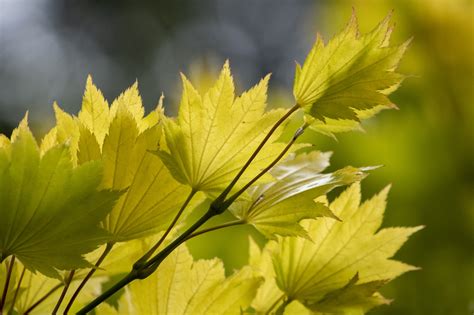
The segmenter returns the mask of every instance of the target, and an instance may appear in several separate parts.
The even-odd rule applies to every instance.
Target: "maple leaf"
[[[99,223],[110,211],[119,196],[119,192],[98,189],[102,176],[102,169],[99,162],[86,163],[74,168],[71,161],[68,147],[63,144],[53,146],[41,154],[37,144],[27,125],[26,117],[12,134],[11,143],[0,148],[0,218],[0,256],[2,261],[8,256],[13,255],[24,264],[26,268],[32,271],[37,270],[48,276],[58,277],[57,269],[71,269],[90,266],[82,256],[107,240],[108,234],[99,227]]]
[[[408,271],[416,269],[412,266],[390,259],[410,235],[423,227],[403,228],[386,228],[377,232],[381,224],[386,202],[387,188],[360,206],[360,184],[354,184],[329,205],[342,222],[325,218],[304,221],[303,226],[307,229],[312,241],[298,237],[283,237],[271,242],[264,251],[268,251],[272,257],[276,282],[281,293],[291,300],[297,300],[309,309],[315,312],[343,313],[368,311],[372,306],[388,302],[376,292],[381,285]],[[274,301],[267,300],[266,305],[272,305]],[[264,303],[260,299],[259,306]]]
[[[302,67],[297,64],[293,91],[296,101],[305,111],[309,115],[319,120],[312,126],[315,130],[325,133],[341,132],[360,128],[358,121],[373,116],[382,109],[397,107],[388,99],[388,95],[398,88],[405,76],[395,71],[410,41],[397,46],[388,46],[392,29],[389,15],[373,30],[366,34],[360,35],[355,14],[354,12],[350,21],[344,30],[336,36],[325,45],[319,33],[315,42]]]
[[[190,186],[197,191],[204,191],[208,193],[214,193],[228,185],[263,139],[268,131],[283,114],[283,110],[273,110],[265,112],[269,75],[250,90],[235,99],[234,92],[234,85],[228,62],[226,62],[215,85],[206,92],[203,96],[199,94],[188,80],[182,74],[183,92],[177,119],[165,118],[163,122],[166,146],[158,153],[177,180]],[[241,179],[244,183],[251,179],[283,150],[284,144],[274,142],[281,133],[281,128],[270,138],[270,143],[254,160]]]
[[[194,261],[185,245],[181,246],[165,259],[156,272],[146,279],[139,282],[134,282],[129,285],[124,296],[120,299],[118,310],[104,304],[100,305],[98,309],[101,314],[148,314],[152,315],[157,314],[239,314],[241,310],[246,309],[249,305],[257,289],[261,282],[260,278],[256,277],[250,267],[245,267],[225,279],[223,263],[218,259]]]
[[[253,225],[268,238],[274,238],[275,234],[287,236],[296,236],[307,237],[307,232],[298,224],[301,220],[323,216],[337,218],[324,203],[316,202],[315,199],[325,194],[336,187],[359,181],[365,177],[362,169],[347,167],[331,173],[321,174],[324,169],[329,166],[329,158],[332,153],[322,153],[318,151],[313,151],[308,153],[290,155],[286,160],[276,165],[269,173],[276,179],[270,182],[251,187],[247,196],[238,200],[230,207],[230,211],[237,217],[245,222]]]
[[[96,160],[102,161],[105,173],[100,187],[125,191],[111,212],[101,224],[111,235],[110,242],[121,242],[150,235],[166,228],[188,194],[190,189],[174,179],[159,157],[150,152],[158,149],[161,137],[161,126],[158,119],[163,116],[162,97],[156,109],[144,117],[144,110],[136,82],[115,100],[110,107],[100,91],[93,83],[91,77],[88,77],[81,111],[77,118],[63,112],[59,107],[55,106],[57,125],[58,141],[68,140],[75,149],[73,153],[78,164]],[[69,138],[59,137],[60,131],[66,129],[72,130]],[[203,199],[197,196],[190,208]]]

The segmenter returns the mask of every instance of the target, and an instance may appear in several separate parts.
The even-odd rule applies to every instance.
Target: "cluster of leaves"
[[[241,96],[236,96],[230,68],[226,62],[217,81],[206,93],[200,94],[183,74],[183,93],[177,118],[166,117],[161,100],[155,110],[146,116],[136,82],[109,105],[89,76],[81,109],[77,117],[66,113],[54,104],[57,125],[38,144],[29,129],[26,116],[10,138],[0,135],[0,259],[7,267],[0,271],[5,284],[0,306],[20,314],[57,312],[63,299],[70,301],[65,311],[78,310],[101,292],[101,285],[112,277],[129,272],[124,285],[130,282],[116,307],[103,303],[96,308],[100,314],[143,314],[314,313],[361,313],[388,301],[377,292],[382,285],[414,267],[390,259],[411,234],[420,228],[391,228],[380,230],[388,188],[360,206],[360,182],[370,168],[347,167],[330,173],[322,173],[329,165],[330,153],[322,153],[303,143],[293,144],[307,126],[328,135],[358,128],[360,120],[372,116],[382,109],[394,107],[387,97],[404,78],[394,70],[408,45],[388,46],[391,30],[389,17],[368,34],[359,35],[354,14],[347,27],[325,46],[319,36],[303,66],[297,65],[294,92],[296,104],[288,111],[281,109],[266,110],[269,75]],[[218,259],[194,261],[183,241],[207,231],[195,231],[209,218],[227,209],[237,220],[211,229],[249,223],[270,240],[262,250],[250,238],[250,260],[248,265],[225,278],[223,262]],[[282,142],[289,115],[299,110],[304,113],[304,124],[289,143]],[[182,228],[190,211],[210,199],[209,215],[184,232]],[[330,204],[324,196],[337,186],[352,185]]]

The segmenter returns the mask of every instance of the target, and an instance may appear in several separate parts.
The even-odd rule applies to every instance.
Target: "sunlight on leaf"
[[[387,228],[379,230],[386,204],[387,189],[360,205],[360,184],[354,184],[331,203],[330,207],[342,222],[325,218],[304,221],[303,225],[308,231],[312,241],[296,237],[284,237],[272,242],[268,245],[271,253],[278,287],[292,300],[298,300],[308,308],[316,312],[340,312],[345,314],[350,311],[365,311],[376,305],[388,302],[375,291],[383,284],[408,271],[417,269],[412,266],[390,259],[408,238],[412,234],[423,227],[405,228]],[[274,301],[267,300],[267,304],[271,305]]]
[[[182,76],[183,90],[178,119],[165,118],[163,123],[167,148],[160,150],[159,154],[177,180],[190,186],[196,190],[215,193],[229,184],[235,175],[242,167],[264,137],[266,132],[283,114],[283,110],[273,110],[265,112],[269,75],[250,90],[235,99],[234,85],[228,62],[226,62],[219,77],[214,86],[201,96],[186,78]],[[278,155],[285,145],[280,143],[273,143],[281,133],[280,128],[271,139],[269,144],[257,157],[241,179],[242,184],[252,178]]]
[[[57,279],[46,277],[40,274],[33,273],[27,270],[25,273],[21,283],[21,293],[17,298],[15,305],[15,309],[19,314],[23,314],[41,298],[51,292],[52,292],[45,301],[38,305],[30,314],[50,314],[52,309],[54,309],[62,290],[61,281]],[[100,278],[96,277],[88,283],[79,296],[76,305],[70,310],[74,313],[79,310],[81,305],[84,305],[87,301],[96,296],[100,293],[102,283],[106,281],[106,277]],[[70,297],[79,284],[81,282],[76,279],[70,284],[70,289],[66,295],[66,302]],[[62,309],[66,306],[63,302],[62,308],[60,308],[59,313],[62,313]]]
[[[127,314],[131,315],[148,314],[152,315],[158,314],[239,314],[241,309],[245,310],[249,305],[260,283],[260,278],[256,277],[250,267],[245,267],[225,279],[223,263],[218,259],[195,261],[183,244],[169,256],[165,260],[155,273],[148,278],[130,285],[120,300],[118,310],[104,304],[98,307],[99,313],[110,314]]]
[[[289,156],[286,160],[276,165],[270,172],[276,180],[250,188],[248,197],[242,198],[230,207],[231,212],[237,217],[253,225],[268,238],[274,238],[275,234],[287,236],[296,236],[307,237],[307,232],[298,224],[301,220],[323,216],[338,219],[324,203],[316,202],[315,199],[324,195],[335,187],[346,185],[362,180],[366,176],[361,169],[349,167],[330,173],[321,173],[329,164],[330,153],[322,153],[318,151]]]
[[[170,221],[185,199],[191,189],[175,181],[159,157],[150,152],[158,149],[161,138],[161,127],[159,120],[163,117],[162,98],[154,111],[144,117],[144,110],[136,82],[115,100],[109,109],[107,101],[103,97],[101,92],[93,83],[89,75],[86,86],[82,108],[78,118],[66,114],[56,105],[57,131],[70,129],[74,131],[69,139],[58,136],[58,141],[69,141],[72,147],[76,148],[74,153],[78,164],[96,160],[103,161],[104,173],[101,188],[125,191],[111,212],[103,222],[103,226],[111,235],[110,242],[121,242],[150,235],[166,228]],[[189,208],[191,209],[203,199],[198,195]]]
[[[59,276],[56,269],[71,269],[89,266],[82,256],[107,240],[108,236],[104,230],[100,229],[98,224],[110,211],[120,193],[107,190],[97,191],[103,173],[99,162],[92,162],[73,168],[68,147],[63,144],[53,146],[41,156],[36,141],[30,131],[25,118],[20,125],[12,134],[11,145],[0,148],[0,219],[0,260],[13,254],[30,270],[37,270],[46,275],[55,277]]]
[[[360,128],[358,122],[362,119],[368,118],[385,108],[397,108],[387,96],[399,87],[405,76],[395,71],[410,41],[397,46],[388,46],[393,26],[390,23],[390,15],[386,18],[373,30],[360,36],[356,17],[354,12],[350,21],[344,30],[325,45],[319,33],[315,44],[308,55],[302,67],[297,63],[294,87],[294,95],[297,102],[308,114],[319,120],[312,126],[315,130],[328,134],[352,130]]]

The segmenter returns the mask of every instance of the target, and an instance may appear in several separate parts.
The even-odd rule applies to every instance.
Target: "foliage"
[[[66,270],[91,266],[82,256],[107,240],[108,234],[97,225],[104,218],[119,195],[119,192],[98,189],[102,175],[100,163],[92,162],[73,168],[67,146],[63,144],[56,145],[41,152],[27,125],[26,117],[12,134],[11,141],[0,148],[0,218],[0,241],[1,261],[14,254],[30,271],[38,271],[48,276],[59,277],[55,269]]]
[[[183,89],[183,94],[179,109],[179,114],[176,120],[164,117],[163,126],[167,147],[160,150],[159,154],[178,181],[189,185],[193,189],[207,192],[220,191],[230,182],[238,171],[243,167],[249,156],[256,148],[272,125],[283,115],[284,109],[265,111],[269,76],[265,77],[254,87],[236,99],[234,95],[234,85],[228,61],[226,62],[218,79],[213,86],[202,96],[198,93],[186,78],[182,75]],[[285,144],[274,142],[279,136],[280,130],[273,135],[272,143],[252,164],[246,173],[244,179],[250,180],[266,165],[278,155]]]
[[[384,214],[387,189],[360,206],[360,182],[372,168],[345,167],[330,173],[322,173],[329,165],[330,153],[323,153],[304,143],[294,144],[308,127],[318,130],[321,123],[334,126],[328,134],[346,130],[338,125],[372,116],[381,108],[393,106],[387,97],[404,77],[394,71],[407,45],[390,47],[388,42],[391,31],[389,16],[371,33],[359,35],[354,14],[347,27],[325,47],[319,37],[302,68],[297,66],[294,91],[296,104],[289,109],[266,110],[269,75],[251,89],[236,97],[229,63],[225,62],[218,80],[201,95],[183,75],[183,94],[177,119],[165,115],[161,100],[156,109],[146,116],[136,82],[109,105],[89,76],[81,109],[77,117],[66,113],[55,104],[56,125],[43,139],[39,148],[24,119],[11,138],[0,137],[0,251],[6,267],[1,273],[5,280],[1,308],[7,307],[20,313],[79,310],[82,315],[96,308],[102,314],[186,314],[293,313],[303,312],[345,314],[361,313],[388,301],[377,292],[382,285],[414,267],[390,259],[417,228],[389,228],[378,231]],[[269,239],[262,251],[251,241],[250,263],[226,278],[221,260],[194,260],[184,243],[189,239],[213,230],[248,223]],[[201,225],[227,210],[239,220],[205,229]],[[304,125],[295,130],[286,125],[290,116],[298,110],[306,114]],[[335,187],[353,185],[329,204],[325,195]],[[118,308],[103,302],[124,287],[125,291],[118,301]],[[194,222],[188,214],[202,211],[201,204],[209,208]],[[101,283],[118,278],[109,289],[101,289]],[[294,133],[290,141],[284,141],[283,134]],[[105,243],[105,248],[92,251]]]

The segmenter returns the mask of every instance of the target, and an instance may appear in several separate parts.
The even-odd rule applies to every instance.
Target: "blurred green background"
[[[356,166],[384,164],[383,168],[374,171],[363,183],[364,197],[369,197],[389,183],[393,183],[385,222],[385,226],[426,225],[426,229],[414,236],[395,257],[423,269],[403,276],[383,288],[384,295],[395,300],[391,306],[375,309],[372,314],[473,314],[474,308],[474,2],[467,0],[420,0],[282,1],[259,0],[233,1],[92,1],[0,0],[0,131],[9,134],[28,108],[34,129],[40,134],[53,125],[51,104],[54,99],[70,112],[78,112],[86,74],[91,73],[109,101],[138,78],[145,105],[150,109],[155,105],[162,91],[167,95],[167,112],[173,114],[179,97],[178,72],[182,71],[199,80],[203,88],[225,59],[229,58],[241,90],[248,87],[269,71],[273,73],[270,99],[271,105],[288,106],[292,104],[291,94],[294,60],[302,61],[318,30],[326,40],[343,28],[351,13],[351,7],[355,7],[362,31],[368,31],[392,9],[396,26],[392,41],[400,43],[413,35],[414,40],[401,66],[402,72],[413,74],[391,98],[401,111],[385,111],[364,124],[365,133],[350,133],[338,136],[338,141],[316,134],[312,140],[319,149],[334,151],[331,170],[348,164]],[[189,242],[195,257],[223,257],[229,272],[247,262],[248,234],[253,235],[262,244],[264,240],[250,227],[235,227],[225,231],[218,231]]]

